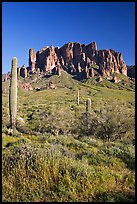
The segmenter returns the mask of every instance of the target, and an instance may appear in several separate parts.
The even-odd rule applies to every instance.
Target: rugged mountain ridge
[[[36,52],[33,48],[29,49],[29,65],[27,68],[24,64],[22,67],[18,67],[17,71],[18,73],[18,77],[22,76],[23,77],[25,78],[31,74],[36,72],[40,75],[41,73],[48,74],[56,74],[61,75],[61,70],[63,69],[69,73],[70,74],[78,76],[81,76],[81,78],[88,78],[93,77],[97,75],[104,76],[108,78],[109,78],[111,74],[116,73],[121,73],[127,76],[127,67],[122,57],[122,54],[111,49],[103,50],[97,50],[97,46],[96,42],[92,42],[88,45],[82,44],[75,42],[70,42],[68,43],[63,45],[61,48],[52,46],[48,47],[48,46],[44,47],[40,50]]]
[[[100,75],[104,76],[108,76],[112,73],[116,72],[117,73],[121,73],[125,75],[127,75],[127,68],[125,63],[120,52],[117,52],[111,49],[107,50],[97,50],[97,46],[95,41],[87,45],[78,43],[70,42],[60,47],[62,48],[52,46],[48,47],[45,47],[41,50],[36,53],[32,47],[29,51],[29,69],[33,71],[39,67],[41,71],[53,73],[60,69],[64,69],[69,73],[73,74],[77,74],[81,72],[85,74],[85,78],[92,77],[94,76],[94,70],[92,70],[92,66],[93,64],[98,66]]]

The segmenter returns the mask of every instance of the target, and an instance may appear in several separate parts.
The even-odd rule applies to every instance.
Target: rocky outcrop
[[[50,80],[48,87],[50,89],[56,89],[56,88],[53,82],[51,81]]]
[[[112,82],[117,83],[121,82],[120,81],[120,78],[119,80],[117,76],[114,76],[112,80]]]
[[[33,48],[32,48],[30,49],[29,50],[29,67],[31,68],[32,72],[35,70],[36,66],[36,54]]]
[[[2,81],[5,82],[8,80],[10,80],[10,72],[7,73],[2,75]]]
[[[103,80],[101,76],[99,76],[99,79],[98,77],[97,82],[102,82]]]
[[[7,77],[8,78],[6,73],[5,76],[4,81],[7,81]]]
[[[101,76],[109,76],[110,74],[117,73],[121,73],[125,75],[127,75],[127,68],[125,63],[122,58],[122,54],[118,52],[113,51],[115,50],[109,49],[111,50],[100,50],[98,51],[98,55],[96,57],[96,61],[99,66],[101,74],[103,75]]]
[[[53,46],[49,47],[45,47],[40,51],[38,51],[36,55],[37,57],[36,56],[36,61],[37,67],[41,68],[44,71],[48,73],[52,73],[52,69],[56,66],[59,61],[58,54],[57,56],[58,50],[58,48],[54,48]]]
[[[18,80],[17,85],[18,88],[21,88],[27,90],[33,90],[33,89],[30,83],[24,83]]]
[[[94,69],[92,68],[90,69],[89,70],[89,75],[90,77],[94,77],[95,75]]]
[[[17,70],[17,74],[18,80],[20,77],[20,76],[24,78],[27,78],[28,74],[28,70],[24,64],[22,67],[18,67]]]
[[[94,77],[95,73],[94,72],[94,68],[92,68],[93,63],[94,65],[98,65],[99,69],[97,71],[101,76],[110,77],[111,74],[116,73],[121,73],[125,75],[127,75],[127,68],[125,62],[123,61],[122,54],[111,49],[107,50],[97,50],[97,46],[95,41],[87,45],[78,43],[76,42],[70,42],[60,47],[62,48],[52,46],[48,47],[48,46],[44,47],[36,53],[32,47],[29,51],[29,66],[28,71],[29,69],[33,72],[35,72],[37,68],[40,68],[40,71],[44,71],[47,75],[48,73],[52,74],[56,74],[60,75],[62,69],[66,70],[69,73],[75,75],[82,74],[83,78],[87,78]],[[26,76],[25,73],[24,76]],[[23,74],[22,72],[21,75]]]

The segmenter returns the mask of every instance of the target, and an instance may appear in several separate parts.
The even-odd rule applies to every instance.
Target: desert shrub
[[[39,111],[40,112],[35,111],[32,116],[30,121],[29,122],[29,126],[33,128],[31,129],[36,132],[45,133],[51,133],[55,135],[62,134],[67,134],[70,132],[74,125],[74,119],[73,115],[70,111],[63,109],[56,109],[55,111],[53,107],[49,107],[45,110]]]
[[[91,112],[89,116],[88,125],[87,123],[86,116],[85,112],[84,115],[83,113],[79,121],[79,123],[77,123],[77,129],[78,133],[82,136],[85,135],[89,135],[102,139],[106,141],[116,141],[114,140],[119,139],[121,140],[127,136],[129,139],[129,132],[132,137],[130,140],[134,138],[135,121],[134,114],[135,114],[133,110],[128,109],[127,107],[123,105],[124,106],[116,105],[115,103],[110,105],[98,107],[96,109],[92,109]]]
[[[113,165],[115,159],[120,161],[120,162],[119,166],[120,164],[122,167],[122,163],[128,168],[133,171],[135,170],[135,149],[132,144],[126,144],[126,145],[122,143],[121,142],[116,144],[116,143],[112,142],[114,143],[104,143],[104,145],[99,149],[101,150],[97,152],[99,153],[103,153],[105,156],[106,154],[109,160],[111,162],[109,163]],[[104,162],[105,164],[105,161]]]
[[[9,137],[6,142],[2,157],[3,198],[3,202],[13,201],[20,202],[61,202],[72,202],[70,201],[79,202],[86,202],[95,200],[98,201],[105,201],[102,197],[98,196],[110,189],[114,189],[115,186],[119,190],[125,186],[126,191],[134,190],[134,174],[130,169],[132,168],[126,169],[124,163],[127,164],[131,157],[134,158],[133,146],[129,145],[125,147],[122,143],[109,142],[103,143],[100,139],[88,137],[81,137],[80,142],[77,137],[73,138],[73,136],[53,135],[49,133],[48,134],[44,133],[43,136],[25,136],[24,139]],[[124,176],[128,176],[123,186],[121,183]],[[125,195],[125,199],[128,199],[128,195]],[[112,199],[108,196],[108,201]],[[118,181],[116,185],[116,177]],[[130,167],[129,163],[127,167]],[[124,197],[125,190],[123,194]]]
[[[16,123],[16,128],[18,132],[23,133],[27,133],[25,134],[29,133],[28,134],[32,131],[29,129],[29,125],[28,127],[27,124],[23,118],[19,117],[18,116]]]
[[[27,142],[23,142],[20,146],[15,147],[13,151],[8,149],[3,155],[3,192],[3,201],[19,201],[17,202],[26,201],[46,201],[47,199],[51,201],[66,201],[85,200],[92,199],[92,184],[91,180],[92,176],[90,167],[85,168],[85,165],[82,165],[81,162],[73,160],[67,156],[62,155],[61,151],[54,146],[44,148],[37,147]]]
[[[123,193],[122,191],[107,191],[105,192],[96,194],[95,198],[94,198],[93,202],[98,202],[96,201],[101,202],[133,202],[135,201],[135,197],[134,193],[127,192]]]

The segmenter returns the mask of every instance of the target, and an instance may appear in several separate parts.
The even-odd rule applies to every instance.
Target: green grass
[[[134,133],[135,122],[134,114],[135,108],[135,92],[134,88],[130,86],[130,80],[128,85],[113,84],[105,79],[102,84],[96,83],[94,79],[81,82],[72,79],[70,75],[63,71],[61,77],[53,76],[38,82],[32,83],[32,87],[44,86],[51,81],[55,82],[56,90],[45,89],[41,91],[27,91],[18,89],[18,117],[22,118],[24,122],[18,121],[17,127],[18,131],[12,136],[8,135],[9,114],[8,103],[8,91],[2,95],[2,181],[2,197],[3,202],[73,202],[135,202],[135,131]],[[85,104],[87,98],[91,98],[91,111],[88,129],[85,121],[84,114],[86,109]],[[77,92],[79,88],[80,92],[80,103],[78,107],[77,103]],[[4,81],[1,87],[8,89],[9,83]],[[128,80],[121,74],[122,80]]]

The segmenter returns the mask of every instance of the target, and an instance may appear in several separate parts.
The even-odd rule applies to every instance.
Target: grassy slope
[[[135,95],[134,89],[129,86],[118,85],[105,81],[101,84],[95,84],[96,81],[88,80],[84,83],[73,80],[69,74],[63,72],[61,77],[53,76],[38,83],[33,83],[32,86],[35,87],[47,84],[49,80],[53,81],[57,88],[53,90],[46,89],[38,92],[34,90],[30,91],[18,90],[18,116],[24,119],[25,125],[29,130],[23,133],[18,132],[16,136],[8,136],[8,132],[7,125],[9,121],[8,104],[8,82],[3,82],[3,88],[7,88],[7,93],[2,95],[2,104],[3,116],[2,120],[3,130],[2,140],[3,152],[3,201],[71,201],[99,201],[97,202],[108,201],[120,202],[127,201],[134,201],[134,182],[135,178],[134,163],[135,156],[134,149],[134,129],[132,128],[134,119]],[[128,128],[119,140],[111,141],[107,141],[97,137],[97,130],[93,132],[88,136],[83,132],[80,137],[79,128],[81,131],[81,126],[77,124],[75,118],[79,118],[85,111],[85,102],[87,98],[91,98],[92,104],[92,112],[96,111],[95,118],[96,116],[101,123],[101,119],[106,120],[105,115],[106,114],[115,112],[116,119],[121,118],[117,123],[115,120],[115,125],[121,121],[121,128]],[[77,90],[80,89],[80,105],[77,107]],[[59,126],[63,133],[54,132]],[[76,129],[76,133],[70,131],[72,126]],[[48,132],[48,128],[53,129],[53,132]],[[51,118],[45,115],[51,113]],[[108,110],[108,112],[104,114],[104,110]],[[110,119],[111,122],[112,113]],[[41,129],[46,127],[47,129]]]

